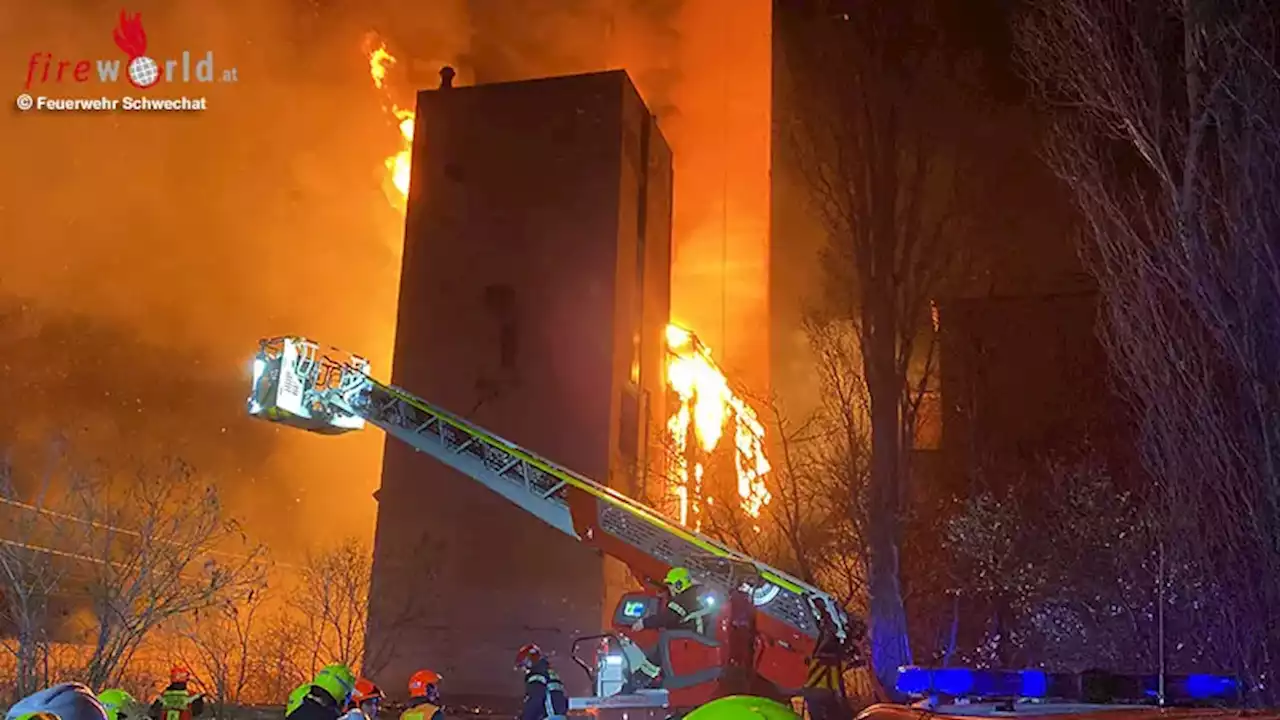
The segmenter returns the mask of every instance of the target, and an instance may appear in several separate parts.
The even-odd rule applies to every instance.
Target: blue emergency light
[[[915,666],[900,667],[896,688],[899,692],[913,697],[938,696],[976,700],[1043,700],[1054,699],[1092,703],[1150,703],[1156,699],[1160,682],[1157,675],[1128,675],[1094,671],[1082,673],[1051,673],[1036,669],[1014,671],[965,668],[930,668]],[[1165,675],[1165,701],[1171,704],[1191,704],[1234,699],[1240,690],[1236,677],[1221,675],[1193,674],[1189,675]]]
[[[925,695],[936,694],[959,697],[1046,698],[1048,693],[1048,674],[1040,670],[1007,671],[989,670],[977,670],[969,668],[949,668],[933,669],[914,666],[907,666],[900,669],[897,684],[898,691],[908,695]]]

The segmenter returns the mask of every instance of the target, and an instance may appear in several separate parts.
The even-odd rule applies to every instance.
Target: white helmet
[[[51,715],[58,720],[108,720],[106,711],[88,687],[80,683],[71,682],[58,684],[30,695],[12,706],[6,714],[5,720],[24,720],[38,718],[49,720]]]

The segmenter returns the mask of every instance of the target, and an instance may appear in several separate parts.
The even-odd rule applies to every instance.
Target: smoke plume
[[[384,158],[399,149],[395,122],[369,80],[363,38],[376,31],[400,59],[391,85],[401,105],[411,107],[414,88],[432,86],[440,63],[456,64],[462,80],[494,81],[621,67],[628,68],[678,154],[708,177],[730,177],[723,164],[730,155],[716,114],[734,111],[727,105],[709,110],[687,100],[708,94],[710,82],[723,98],[730,67],[743,64],[690,42],[688,4],[674,1],[574,0],[479,0],[424,3],[230,0],[214,3],[132,0],[126,10],[141,13],[151,56],[160,60],[213,53],[218,71],[235,67],[236,82],[160,84],[146,96],[207,96],[208,110],[194,113],[8,112],[0,116],[0,144],[8,171],[0,178],[0,295],[4,300],[0,350],[8,444],[32,450],[59,431],[86,445],[87,455],[122,462],[140,452],[180,454],[225,483],[252,529],[281,548],[298,548],[310,540],[371,531],[383,438],[374,431],[332,439],[259,425],[243,416],[250,359],[260,337],[296,332],[366,355],[385,378],[393,340],[402,217],[383,197]],[[33,53],[51,53],[55,61],[127,60],[111,39],[122,6],[93,0],[48,0],[0,5],[0,71],[12,96],[23,91]],[[30,94],[63,97],[142,95],[128,84],[102,84],[93,81],[33,84]],[[680,260],[680,213],[689,228],[726,211],[705,198],[681,205],[682,187],[699,182],[694,172],[677,181],[677,264]],[[744,4],[706,0],[698,12],[703,27]]]

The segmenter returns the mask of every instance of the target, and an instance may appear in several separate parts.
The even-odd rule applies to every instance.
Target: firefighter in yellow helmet
[[[664,579],[664,584],[668,591],[669,598],[664,608],[657,613],[637,620],[631,628],[636,631],[655,629],[680,629],[689,630],[702,634],[707,634],[709,617],[714,612],[714,608],[706,606],[700,595],[702,587],[693,580],[688,570],[682,567],[674,567],[669,570]]]
[[[431,670],[424,669],[416,672],[411,676],[408,686],[410,697],[407,709],[402,712],[399,720],[444,720],[443,708],[439,686],[442,678],[439,674]]]
[[[670,569],[663,580],[668,593],[668,600],[659,612],[637,620],[632,626],[632,631],[657,630],[687,630],[702,634],[708,634],[711,617],[716,609],[704,602],[701,596],[702,587],[693,580],[687,568],[677,566]],[[644,665],[636,669],[629,683],[628,691],[633,687],[648,687],[654,685],[660,673],[660,666],[652,655]]]
[[[192,695],[188,690],[188,684],[190,680],[190,672],[184,666],[174,666],[170,672],[170,683],[151,704],[148,714],[153,720],[191,720],[202,715],[204,708],[204,696],[199,694]]]
[[[114,688],[102,691],[97,697],[107,713],[108,720],[141,720],[141,715],[138,711],[138,704],[135,698],[123,689]]]
[[[89,688],[80,683],[70,682],[56,685],[34,693],[11,706],[5,715],[5,720],[107,720],[107,712]]]
[[[343,713],[355,688],[356,680],[354,673],[346,665],[334,664],[325,667],[309,682],[297,688],[290,694],[286,707],[286,719],[291,720],[337,720]]]

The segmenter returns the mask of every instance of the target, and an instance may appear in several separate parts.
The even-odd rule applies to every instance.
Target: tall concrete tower
[[[649,460],[649,427],[661,427],[665,417],[664,330],[669,314],[672,190],[671,152],[625,71],[425,91],[419,94],[392,382],[601,483],[632,494]],[[426,666],[444,675],[448,694],[520,695],[520,680],[511,670],[515,651],[527,641],[565,655],[574,636],[598,633],[626,579],[624,570],[537,521],[484,487],[390,439],[385,453],[376,533],[368,644],[390,658],[378,679],[385,689],[401,688],[413,670]],[[571,689],[586,682],[565,667]]]

